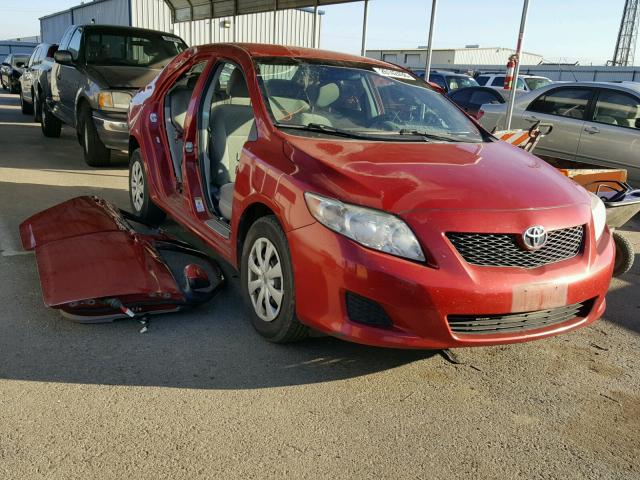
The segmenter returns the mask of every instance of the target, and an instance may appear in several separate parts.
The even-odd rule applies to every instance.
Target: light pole
[[[432,0],[432,4],[430,24],[429,31],[426,62],[425,73],[424,81],[428,81],[430,69],[431,69],[433,40],[434,27],[435,23],[437,6],[437,0]]]
[[[524,0],[524,2],[518,39],[516,50],[516,61],[513,82],[508,101],[507,108],[507,112],[505,122],[505,129],[508,130],[511,128],[511,122],[516,94],[520,65],[520,61],[527,16],[528,12],[529,0]]]

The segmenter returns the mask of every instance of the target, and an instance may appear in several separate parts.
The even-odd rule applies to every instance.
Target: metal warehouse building
[[[308,47],[318,46],[322,11],[315,15],[312,9],[294,9],[217,18],[173,23],[172,11],[164,0],[95,0],[63,11],[40,18],[42,42],[58,43],[67,26],[93,23],[130,26],[170,32],[180,36],[191,46],[208,43],[237,41],[244,42],[277,43],[288,45]],[[317,37],[314,43],[314,19],[317,24]]]
[[[515,54],[515,50],[509,48],[468,46],[464,48],[450,49],[433,49],[432,60],[432,68],[442,68],[457,65],[473,66],[494,65],[505,65],[511,55]],[[424,70],[426,63],[426,47],[407,50],[367,50],[366,56],[396,64],[414,70]],[[543,56],[522,51],[521,60],[521,65],[537,65],[543,61]]]

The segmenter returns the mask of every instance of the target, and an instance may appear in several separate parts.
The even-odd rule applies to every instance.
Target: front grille
[[[573,319],[587,317],[595,301],[592,299],[587,301],[557,308],[523,313],[495,315],[449,315],[447,319],[451,332],[465,334],[490,334],[512,332],[534,329],[561,323]]]
[[[463,233],[446,233],[448,238],[466,262],[476,265],[487,266],[533,268],[565,260],[576,256],[582,251],[584,232],[583,225],[568,228],[549,231],[547,242],[542,248],[534,251],[526,250],[518,241],[519,235],[511,234]]]

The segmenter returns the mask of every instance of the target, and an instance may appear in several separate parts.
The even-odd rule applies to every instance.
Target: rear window
[[[139,32],[131,33],[106,31],[108,32],[88,32],[85,43],[85,59],[88,64],[141,67],[158,67],[166,63],[188,47],[180,38],[175,36],[149,32]]]
[[[17,64],[20,63],[26,64],[29,60],[29,56],[27,55],[14,55],[11,62],[12,66],[17,67]]]

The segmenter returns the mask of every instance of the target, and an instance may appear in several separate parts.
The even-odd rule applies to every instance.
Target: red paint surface
[[[238,266],[239,222],[254,204],[262,204],[275,214],[287,235],[294,265],[297,313],[301,321],[320,330],[356,342],[392,347],[437,348],[520,342],[555,334],[592,322],[602,315],[613,265],[614,249],[608,229],[596,245],[592,229],[588,194],[540,159],[503,143],[463,144],[390,143],[332,138],[305,138],[282,132],[272,125],[258,86],[253,60],[262,56],[289,56],[363,62],[390,68],[383,62],[316,50],[252,44],[195,46],[177,57],[144,92],[133,99],[130,116],[131,134],[141,149],[154,202],[233,265]],[[243,68],[254,108],[258,139],[245,145],[237,175],[230,240],[219,236],[203,223],[212,215],[193,212],[194,197],[203,195],[197,151],[184,157],[182,191],[176,190],[164,126],[164,97],[179,75],[204,58],[209,62],[195,87],[185,123],[185,140],[198,146],[197,113],[209,74],[218,60],[231,60]],[[531,270],[472,266],[463,261],[445,237],[446,231],[511,233],[520,234],[531,225],[544,225],[548,230],[586,224],[586,244],[582,256]],[[403,218],[416,234],[433,267],[366,249],[316,223],[306,207],[303,195],[309,190],[348,202],[392,212]],[[539,284],[565,284],[567,304],[595,298],[595,305],[589,316],[534,331],[496,335],[453,336],[446,323],[446,314],[510,314],[514,304],[514,293]],[[344,296],[348,289],[382,304],[395,325],[387,330],[354,324],[347,319]],[[151,112],[158,114],[156,125],[148,120]]]

